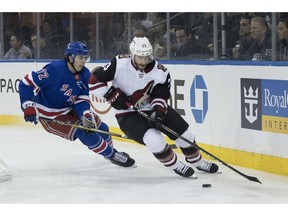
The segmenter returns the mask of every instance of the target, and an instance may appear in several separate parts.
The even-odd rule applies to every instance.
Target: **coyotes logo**
[[[150,96],[151,92],[153,87],[154,81],[150,81],[143,89],[140,89],[134,92],[130,97],[131,104],[137,108],[139,108],[145,104]]]

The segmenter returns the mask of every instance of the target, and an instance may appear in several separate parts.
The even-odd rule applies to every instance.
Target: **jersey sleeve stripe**
[[[88,95],[82,95],[78,96],[78,97],[74,103],[74,105],[79,103],[85,101],[89,103],[90,101],[90,99]]]
[[[152,108],[156,106],[156,105],[160,106],[164,108],[168,108],[168,106],[166,100],[165,100],[161,98],[156,98],[152,100],[151,104]]]
[[[22,79],[24,84],[27,85],[29,85],[33,87],[34,89],[39,88],[33,80],[31,73],[28,74]]]

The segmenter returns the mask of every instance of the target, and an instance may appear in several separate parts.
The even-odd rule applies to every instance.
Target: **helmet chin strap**
[[[77,71],[74,65],[75,64],[72,64],[75,62],[73,60],[73,63],[68,62],[76,72],[77,73],[80,71]]]
[[[79,73],[79,71],[77,71],[74,65],[74,58],[72,56],[72,63],[70,62],[70,58],[68,62],[71,66],[76,72],[77,73]]]

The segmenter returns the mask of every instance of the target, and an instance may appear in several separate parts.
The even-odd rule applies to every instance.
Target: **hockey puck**
[[[202,187],[205,188],[211,187],[211,184],[202,184]]]

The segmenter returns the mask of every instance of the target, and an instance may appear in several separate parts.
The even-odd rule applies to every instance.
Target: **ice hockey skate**
[[[218,165],[217,165],[214,163],[209,162],[202,159],[203,160],[199,160],[201,161],[195,163],[196,168],[200,171],[203,171],[209,173],[216,173],[218,170]]]
[[[124,152],[119,152],[116,150],[115,149],[115,153],[113,158],[106,158],[112,162],[110,163],[116,164],[123,167],[130,167],[134,165],[135,164],[135,160],[130,157],[129,154],[128,154]]]
[[[195,172],[191,167],[186,165],[181,162],[179,162],[178,168],[177,166],[174,170],[173,168],[174,172],[183,177],[189,177],[191,176],[192,178],[196,178],[198,177],[194,174]]]

